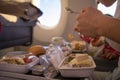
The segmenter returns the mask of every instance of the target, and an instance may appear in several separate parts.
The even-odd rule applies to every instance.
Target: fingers
[[[74,28],[75,31],[80,32],[82,31],[80,30],[82,26],[79,25],[79,22],[77,22],[76,26]]]
[[[85,9],[83,9],[82,12],[83,13],[87,10]]]
[[[81,26],[80,25],[82,22],[82,17],[84,20],[84,15],[83,15],[87,10],[87,8],[84,8],[77,18],[77,24],[75,28],[74,29],[75,31],[80,32],[81,30],[80,31]]]
[[[86,7],[88,8],[84,8],[81,12],[77,18],[77,23],[76,21],[77,24],[75,28],[75,32],[76,31],[80,32],[81,31],[80,28],[84,26],[81,25],[85,24],[84,25],[86,24],[83,22],[87,21],[85,20],[88,19],[87,15],[89,14],[86,12],[89,12],[89,9],[93,7]]]
[[[98,13],[99,14],[98,10],[92,7],[86,7],[88,8],[84,8],[81,12],[77,18],[77,22],[75,23],[77,23],[74,29],[75,29],[75,31],[79,32],[84,35],[88,37],[93,37],[93,38],[97,36],[98,36],[97,33],[97,29],[96,31],[97,27],[95,24],[95,22],[97,17],[95,16],[98,15],[93,13]]]
[[[91,41],[91,44],[94,46],[100,46],[104,44],[104,37],[100,36],[100,37],[93,38]]]
[[[101,56],[105,58],[105,59],[109,59],[110,60],[114,58],[115,58],[116,55],[111,52],[110,50],[106,49],[105,50]]]
[[[88,11],[88,8],[84,8],[79,15],[77,19],[78,22],[79,20],[83,15],[84,13]]]

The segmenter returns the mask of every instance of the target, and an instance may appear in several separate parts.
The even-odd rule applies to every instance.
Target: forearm
[[[119,38],[120,34],[120,20],[119,19],[115,19],[110,17],[105,16],[103,17],[102,18],[100,27],[98,27],[98,34],[102,36],[104,36],[119,43],[120,43],[120,36]]]

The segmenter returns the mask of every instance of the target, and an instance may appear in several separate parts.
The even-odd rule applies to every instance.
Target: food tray
[[[31,67],[37,64],[38,62],[39,64],[39,58],[35,57],[34,57],[33,61],[30,63],[24,65],[10,64],[6,64],[0,63],[0,70],[3,71],[13,72],[20,73],[27,73]],[[16,51],[14,52],[8,52],[5,56],[7,55],[12,56],[18,56],[16,55],[20,56],[18,55],[23,55],[27,53],[28,52],[22,51]]]
[[[88,51],[88,44],[85,41],[74,41],[70,43],[71,51],[72,53],[78,53],[79,52],[79,53],[87,52]],[[84,44],[80,44],[81,43],[84,42]],[[79,46],[77,46],[76,44],[79,44]],[[82,47],[80,48],[80,46]],[[80,49],[78,49],[79,47]],[[82,48],[82,49],[81,49]]]
[[[65,59],[59,64],[58,69],[59,70],[61,75],[64,77],[91,77],[93,73],[94,69],[96,66],[95,62],[94,62],[92,57],[90,55],[89,57],[92,61],[93,62],[93,66],[89,67],[84,67],[76,68],[66,67],[62,67],[62,66],[64,62],[64,60],[65,62],[67,58],[63,58]]]

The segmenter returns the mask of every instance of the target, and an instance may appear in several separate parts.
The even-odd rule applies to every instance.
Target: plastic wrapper
[[[41,65],[37,64],[39,65],[36,65],[31,68],[32,74],[37,75],[42,75],[44,70],[44,69]]]
[[[62,50],[63,52],[67,54],[70,50],[71,51],[70,43],[66,41],[63,37],[53,37],[51,40],[51,44],[55,46],[59,46]]]
[[[47,49],[46,54],[47,55],[44,55],[40,56],[40,61],[41,67],[42,65],[44,70],[43,75],[47,78],[52,78],[56,77],[59,71],[58,70],[58,66],[63,59],[64,59],[65,55],[61,48],[61,46],[57,45],[50,44]]]
[[[66,56],[65,55],[60,47],[61,46],[52,46],[54,47],[49,47],[47,51],[47,55],[46,53],[48,59],[53,65],[57,70],[59,63],[60,65],[61,60],[64,60],[62,59]],[[51,49],[52,49],[52,50],[51,51]]]
[[[43,76],[47,78],[52,78],[57,77],[55,76],[59,73],[58,72],[53,65],[48,59],[49,57],[47,55],[43,55],[41,56],[40,57],[40,65],[42,66]]]
[[[48,64],[50,65],[45,69],[43,76],[44,74],[44,77],[49,78],[53,78],[57,76],[58,72],[52,64]]]

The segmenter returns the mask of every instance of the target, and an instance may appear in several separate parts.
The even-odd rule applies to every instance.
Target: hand
[[[117,58],[117,56],[113,53],[114,52],[108,49],[104,49],[103,52],[103,54],[99,55],[102,57],[106,59],[110,59],[109,60]]]
[[[106,43],[103,49],[103,52],[100,56],[107,59],[118,59],[119,57],[118,53],[119,55],[120,53],[120,52],[117,51],[108,44]]]
[[[101,22],[101,16],[103,16],[103,14],[99,11],[96,9],[92,7],[87,7],[89,8],[83,9],[82,13],[78,16],[77,20],[77,24],[75,28],[75,30],[79,32],[85,36],[88,37],[98,37],[99,36],[98,31],[98,27],[100,26]]]
[[[91,44],[94,46],[102,46],[100,45],[104,44],[104,37],[100,36],[102,37],[99,37],[91,39]]]

